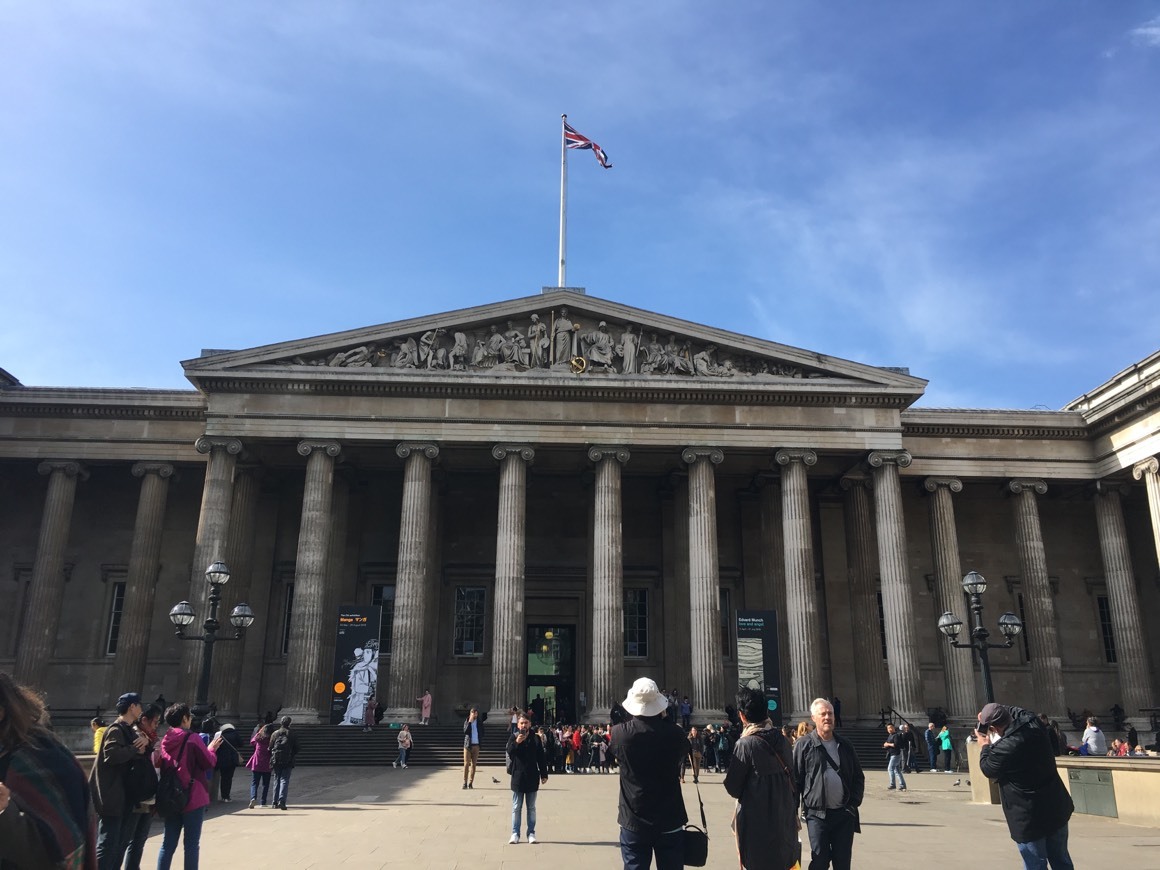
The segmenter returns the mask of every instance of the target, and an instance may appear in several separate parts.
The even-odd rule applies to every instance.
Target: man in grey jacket
[[[834,711],[830,702],[819,697],[811,705],[811,715],[817,729],[795,742],[793,756],[796,787],[800,794],[811,846],[810,870],[826,870],[832,865],[835,870],[848,870],[851,866],[853,837],[860,829],[858,810],[863,798],[865,777],[852,745],[834,732]]]

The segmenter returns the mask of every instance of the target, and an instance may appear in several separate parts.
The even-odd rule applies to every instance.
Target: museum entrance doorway
[[[578,709],[576,705],[576,624],[527,624],[526,708],[531,707],[536,715],[537,724],[552,723],[559,721],[573,723],[578,721]]]

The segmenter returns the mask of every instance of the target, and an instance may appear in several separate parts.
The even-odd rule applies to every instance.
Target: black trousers
[[[827,811],[824,818],[817,818],[811,813],[807,815],[807,826],[811,851],[809,870],[828,870],[831,866],[836,870],[850,870],[852,857],[852,849],[854,834],[854,817],[850,812],[840,809]]]

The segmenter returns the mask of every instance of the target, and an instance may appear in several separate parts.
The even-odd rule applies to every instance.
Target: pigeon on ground
[[[966,780],[966,785],[970,786],[971,784],[970,779]]]
[[[956,779],[956,780],[953,784],[953,786],[958,787],[961,783],[961,779]]]
[[[496,784],[500,783],[500,780],[492,776],[492,782]]]

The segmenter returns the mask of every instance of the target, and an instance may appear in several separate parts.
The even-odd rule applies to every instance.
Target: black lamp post
[[[984,577],[973,570],[962,579],[962,587],[969,597],[973,620],[969,643],[961,643],[956,640],[964,624],[951,612],[945,612],[938,621],[938,627],[946,636],[954,648],[973,648],[979,653],[986,703],[995,701],[989,662],[989,650],[995,648],[1005,649],[1013,646],[1016,636],[1022,631],[1023,625],[1015,613],[1007,612],[1001,615],[998,621],[1000,632],[1007,638],[1004,644],[988,643],[989,632],[982,623],[982,595],[987,585]]]
[[[195,702],[191,710],[195,720],[200,720],[210,712],[208,698],[214,643],[221,641],[239,640],[255,619],[255,614],[248,604],[240,603],[231,611],[230,622],[237,631],[233,637],[217,637],[221,626],[217,618],[221,595],[221,588],[230,578],[229,568],[222,561],[216,561],[206,569],[205,576],[210,585],[209,605],[210,613],[203,625],[204,635],[186,636],[182,630],[196,621],[196,614],[188,601],[180,602],[172,608],[169,614],[170,621],[175,625],[177,637],[186,641],[202,642],[205,646]]]

